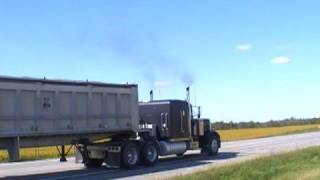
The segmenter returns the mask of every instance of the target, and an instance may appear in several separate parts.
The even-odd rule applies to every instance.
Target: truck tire
[[[154,165],[158,161],[159,155],[159,151],[157,145],[154,141],[147,141],[143,146],[141,153],[141,158],[144,165],[150,166]]]
[[[123,145],[121,153],[121,166],[128,169],[132,169],[136,167],[139,163],[140,155],[138,148],[138,146],[133,142],[128,142]]]
[[[211,156],[214,156],[218,154],[219,148],[219,141],[220,141],[218,137],[214,134],[212,133],[208,133],[205,138],[206,140],[206,145],[201,149],[201,153],[205,153]]]
[[[88,168],[97,168],[102,166],[103,160],[97,159],[91,159],[89,158],[85,160],[84,163],[85,167]]]
[[[212,137],[208,145],[208,155],[213,156],[217,155],[219,148],[219,146],[218,139],[214,137]]]

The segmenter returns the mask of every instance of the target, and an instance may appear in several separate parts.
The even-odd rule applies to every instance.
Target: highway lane
[[[80,180],[89,179],[112,179],[116,178],[127,179],[158,179],[191,173],[196,171],[208,169],[212,167],[224,165],[229,163],[233,163],[261,156],[276,154],[308,147],[320,145],[320,132],[311,132],[313,133],[308,133],[273,137],[229,142],[222,143],[222,147],[218,156],[214,157],[209,157],[205,155],[200,155],[199,151],[189,151],[185,156],[181,157],[169,156],[171,157],[161,158],[159,163],[155,166],[151,167],[147,167],[141,166],[134,170],[114,169],[103,167],[96,169],[85,169],[82,164],[74,164],[74,158],[69,158],[68,162],[61,163],[57,160],[46,160],[12,163],[4,163],[0,164],[0,178],[9,179],[45,179],[49,180],[64,179],[75,179]]]

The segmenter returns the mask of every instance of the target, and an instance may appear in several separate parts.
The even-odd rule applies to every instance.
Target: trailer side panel
[[[117,132],[137,132],[138,124],[138,94],[136,85],[121,85],[98,83],[67,81],[53,81],[37,79],[23,78],[14,78],[0,77],[0,138],[19,137],[31,137],[46,136],[92,134],[113,134]]]

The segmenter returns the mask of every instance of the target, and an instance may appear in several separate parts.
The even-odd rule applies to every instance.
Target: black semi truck
[[[138,127],[136,131],[121,131],[110,134],[107,139],[98,141],[91,141],[85,138],[80,139],[75,142],[77,151],[76,157],[77,161],[81,160],[87,168],[95,167],[99,167],[105,162],[107,166],[114,167],[122,167],[130,169],[135,167],[140,164],[150,166],[157,163],[159,156],[175,155],[179,156],[183,156],[186,151],[200,149],[202,153],[211,156],[217,155],[219,149],[221,145],[220,136],[212,127],[209,119],[200,118],[200,107],[197,113],[193,112],[193,108],[189,100],[189,88],[187,88],[187,100],[153,100],[153,94],[151,90],[150,95],[150,102],[140,102],[138,105],[139,116]],[[131,123],[126,125],[133,126]]]

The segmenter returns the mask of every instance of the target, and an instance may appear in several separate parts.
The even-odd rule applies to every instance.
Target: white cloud
[[[253,47],[253,45],[249,43],[244,43],[242,44],[238,44],[235,48],[236,51],[248,51],[252,49]]]
[[[278,57],[276,57],[271,60],[271,63],[274,64],[287,64],[292,60],[287,57],[281,56]]]
[[[172,82],[170,81],[155,81],[154,84],[154,86],[159,87],[168,86],[172,84]]]

